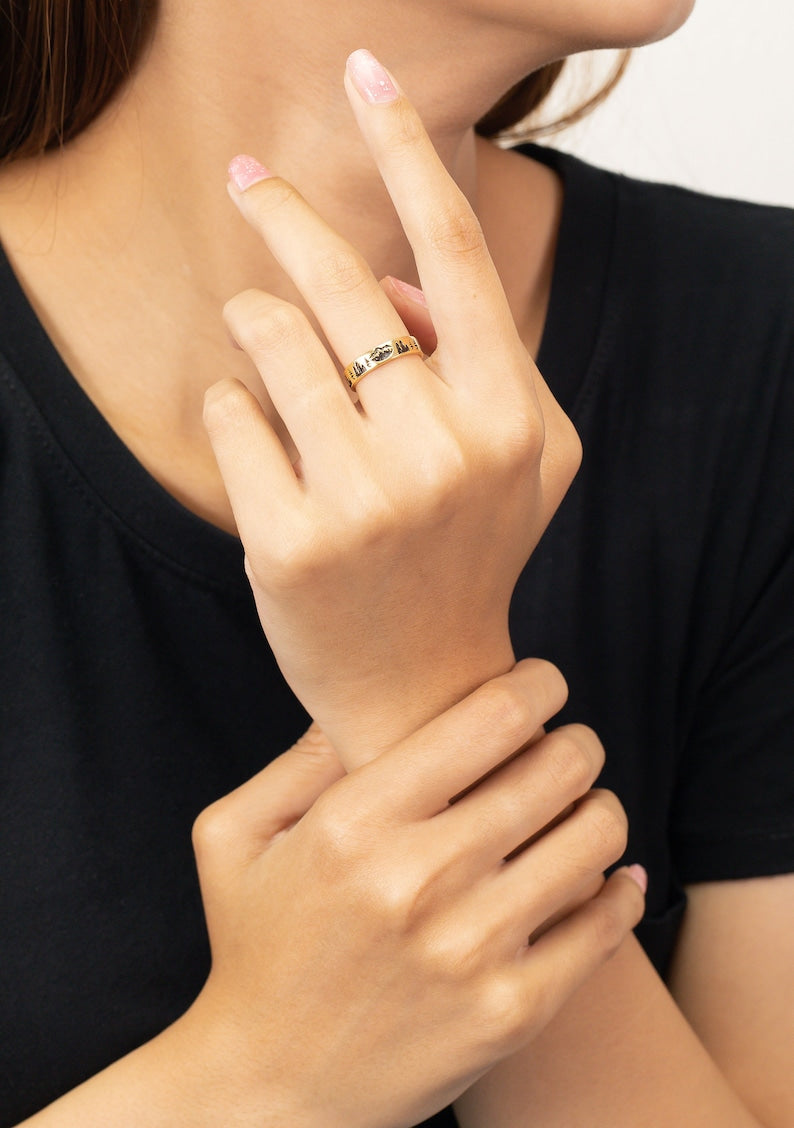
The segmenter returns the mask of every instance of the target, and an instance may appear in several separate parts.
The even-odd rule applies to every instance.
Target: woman
[[[553,155],[504,153],[474,137],[472,126],[520,76],[584,47],[635,44],[669,33],[687,15],[688,3],[439,5],[259,6],[244,13],[165,1],[126,89],[60,151],[10,162],[0,181],[0,235],[28,302],[4,280],[8,463],[17,477],[6,511],[14,589],[6,679],[9,744],[5,809],[8,868],[4,965],[20,996],[7,1000],[9,1124],[89,1078],[31,1124],[412,1123],[454,1098],[460,1124],[784,1124],[790,1121],[791,879],[793,829],[790,796],[791,514],[778,503],[791,469],[784,427],[791,318],[790,217],[623,183]],[[630,937],[540,1033],[552,1013],[636,920],[636,887],[620,873],[601,889],[596,874],[620,853],[620,817],[609,795],[587,793],[602,762],[598,740],[585,728],[537,731],[561,706],[565,689],[547,665],[513,665],[513,652],[554,658],[571,682],[573,715],[594,723],[609,749],[606,777],[630,810],[631,854],[651,871],[644,940],[670,990]],[[312,740],[199,820],[197,850],[214,960],[209,980],[186,838],[192,817],[297,736],[306,716],[278,681],[239,576],[239,526],[260,617],[287,681],[349,768],[384,753],[348,778],[325,742]],[[408,354],[363,376],[356,412],[313,325],[343,368],[413,330],[432,362]],[[504,623],[511,589],[575,473],[578,443],[526,355],[533,355],[583,436],[586,465],[518,583],[509,640]],[[358,53],[339,74],[362,30],[414,100],[444,165],[439,166],[393,76]],[[232,162],[230,193],[250,227],[230,216],[220,171],[234,152],[262,154],[278,178],[249,158]],[[535,744],[447,811],[442,805],[535,736]],[[563,821],[503,868],[498,862],[562,813]],[[474,206],[497,270],[493,270],[453,180]],[[518,986],[514,950],[559,916],[530,949]],[[216,312],[232,293],[225,320],[242,353],[231,354]]]

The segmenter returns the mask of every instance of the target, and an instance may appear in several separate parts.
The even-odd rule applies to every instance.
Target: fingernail
[[[643,866],[639,864],[633,864],[625,868],[626,872],[636,883],[644,894],[647,892],[648,884],[648,876],[647,872]]]
[[[253,157],[246,155],[237,155],[230,163],[228,167],[228,176],[234,186],[241,193],[260,181],[273,176],[270,172]]]
[[[347,68],[354,86],[365,101],[371,104],[386,104],[394,101],[400,95],[390,75],[369,51],[361,49],[352,53],[347,60]]]
[[[428,307],[427,300],[422,290],[400,279],[393,276],[388,277],[394,288],[416,304],[424,308]]]

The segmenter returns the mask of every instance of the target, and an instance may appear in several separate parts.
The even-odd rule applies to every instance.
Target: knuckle
[[[607,791],[591,792],[586,805],[588,832],[601,856],[608,859],[608,864],[620,857],[625,850],[628,834],[628,821],[624,809],[614,794]]]
[[[398,870],[394,869],[382,873],[373,891],[373,899],[379,915],[389,932],[404,936],[413,931],[416,923],[422,915],[422,906],[425,900],[425,888],[422,879],[407,867],[403,866]]]
[[[558,667],[548,660],[539,658],[528,658],[518,663],[516,672],[535,700],[543,702],[542,714],[539,718],[539,722],[545,722],[557,713],[567,701],[569,692],[567,681]]]
[[[316,297],[320,299],[337,299],[348,295],[355,296],[368,284],[375,285],[375,280],[366,262],[361,255],[351,247],[337,247],[320,255],[313,269],[313,287]]]
[[[549,698],[552,703],[552,709],[559,702],[559,709],[567,701],[569,694],[569,689],[567,681],[560,669],[550,661],[543,659],[534,659],[533,664],[537,669],[538,675],[542,680]]]
[[[305,337],[310,324],[300,309],[259,290],[245,290],[229,300],[223,308],[223,319],[236,341],[246,352],[254,354],[274,352],[298,338]]]
[[[597,947],[608,956],[614,955],[628,933],[630,925],[622,906],[611,899],[601,895],[592,903],[593,923]]]
[[[268,529],[256,530],[247,538],[244,562],[245,573],[253,589],[286,595],[304,588],[314,581],[321,566],[321,560],[315,548],[315,531],[298,518],[281,524],[277,541],[268,536]]]
[[[332,792],[326,792],[316,800],[309,814],[317,846],[317,858],[322,864],[326,874],[334,873],[348,876],[360,857],[362,846],[362,830],[352,811],[346,806],[341,805],[336,794]]]
[[[218,434],[231,425],[236,424],[248,413],[252,411],[251,399],[247,389],[237,380],[226,378],[211,387],[205,394],[203,408],[203,422],[210,435]]]
[[[544,470],[548,479],[555,485],[554,496],[561,498],[572,483],[581,465],[583,454],[582,442],[574,425],[567,415],[560,409],[555,411],[553,417],[547,418],[544,451]]]
[[[303,590],[312,585],[322,568],[322,562],[315,552],[310,539],[297,537],[291,538],[283,537],[278,552],[271,551],[266,558],[266,577],[261,577],[261,583],[267,582],[268,588],[283,595]]]
[[[548,740],[548,747],[546,769],[556,787],[563,789],[566,795],[579,796],[588,789],[594,778],[593,765],[588,751],[579,736],[574,725],[555,730]]]
[[[588,726],[577,722],[567,727],[575,733],[582,746],[586,751],[587,758],[591,767],[590,782],[596,779],[600,773],[605,763],[605,749],[600,739],[594,730]]]
[[[285,303],[272,301],[262,294],[262,300],[249,310],[249,315],[238,330],[238,341],[245,350],[255,357],[279,353],[286,347],[303,341],[309,324],[302,312],[295,307]]]
[[[483,961],[483,945],[479,927],[472,922],[466,924],[457,919],[453,924],[447,921],[427,933],[424,947],[425,963],[433,980],[451,983],[472,983],[479,974]]]
[[[292,184],[283,178],[271,176],[257,184],[254,191],[248,193],[247,205],[253,215],[255,221],[260,228],[265,225],[271,213],[301,198],[300,194]]]
[[[487,1042],[493,1047],[508,1047],[520,1037],[527,1024],[526,1008],[520,993],[508,977],[497,975],[490,980],[483,992],[481,1003],[482,1029]]]
[[[406,150],[412,151],[423,139],[425,135],[425,131],[417,113],[406,99],[401,98],[393,104],[388,133],[381,142],[385,155],[404,156]]]
[[[528,406],[526,409],[514,412],[500,437],[500,449],[509,466],[520,465],[537,462],[544,448],[546,432],[546,426],[542,414]]]
[[[235,824],[227,797],[223,797],[201,811],[194,821],[192,828],[192,843],[195,857],[199,870],[211,861],[227,851],[235,828]]]
[[[452,260],[457,263],[463,261],[473,265],[487,258],[487,254],[482,229],[476,217],[468,207],[459,204],[450,206],[431,216],[427,223],[425,235],[428,245],[440,260]]]
[[[577,429],[569,417],[564,415],[563,433],[561,438],[562,456],[562,462],[572,481],[581,466],[583,455],[583,445]]]
[[[483,687],[480,692],[482,703],[494,728],[506,739],[518,746],[533,735],[537,727],[536,719],[533,715],[533,709],[527,697],[514,685],[504,680],[498,680]]]

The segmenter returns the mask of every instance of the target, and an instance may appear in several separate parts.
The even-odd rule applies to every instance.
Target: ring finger
[[[288,182],[272,175],[250,157],[237,157],[230,164],[230,195],[248,222],[257,230],[280,265],[291,278],[316,317],[342,367],[388,341],[408,335],[406,327],[361,254],[333,230]],[[394,378],[395,372],[372,371],[357,389],[366,412],[384,401],[393,410],[396,399],[408,402],[428,379],[429,373],[417,356],[401,356],[399,384]]]
[[[542,836],[524,852],[505,864],[497,871],[493,880],[475,887],[475,906],[469,902],[467,909],[479,920],[489,920],[493,934],[502,936],[509,947],[522,945],[556,914],[581,900],[583,891],[591,889],[593,880],[619,859],[625,850],[627,829],[625,814],[617,798],[609,791],[593,790],[578,803],[573,813]]]
[[[542,736],[525,751],[489,777],[439,816],[446,833],[454,839],[474,836],[488,846],[481,853],[483,863],[488,866],[496,865],[544,830],[564,811],[591,788],[604,764],[604,750],[596,734],[589,728],[575,724],[562,727]]]

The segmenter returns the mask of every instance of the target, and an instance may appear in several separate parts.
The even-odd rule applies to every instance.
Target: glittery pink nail
[[[357,50],[348,58],[347,66],[352,82],[364,100],[370,104],[386,104],[398,99],[399,93],[390,75],[368,50]]]
[[[228,169],[228,176],[236,189],[242,192],[262,180],[273,176],[270,172],[253,157],[246,155],[237,155],[230,163]]]

